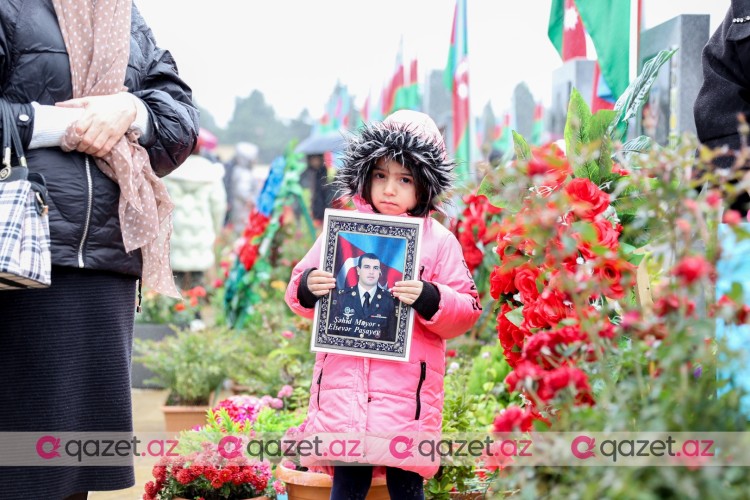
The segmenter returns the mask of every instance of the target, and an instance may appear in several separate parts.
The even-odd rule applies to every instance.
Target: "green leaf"
[[[736,302],[741,304],[743,302],[744,294],[744,289],[741,283],[733,282],[730,290],[727,294],[727,296]]]
[[[605,181],[611,175],[613,162],[611,157],[613,148],[611,139],[607,133],[608,128],[615,118],[615,112],[611,110],[601,110],[592,116],[589,131],[589,139],[592,143],[598,140],[598,147],[599,153],[596,162],[598,166],[598,181],[591,180],[598,185]]]
[[[482,180],[478,188],[477,193],[478,196],[484,195],[492,205],[499,208],[503,208],[503,203],[500,197],[501,190],[494,185],[490,179],[490,176],[485,176]]]
[[[521,324],[522,324],[524,319],[523,314],[523,306],[514,309],[505,314],[506,317],[511,323],[520,328]]]
[[[642,154],[647,152],[651,149],[660,147],[649,136],[640,136],[630,140],[625,143],[618,152],[624,156],[627,160],[631,155],[638,154]],[[617,153],[613,153],[613,156]]]
[[[577,90],[573,87],[568,108],[567,118],[564,130],[564,137],[566,145],[566,154],[574,169],[581,166],[581,156],[583,145],[589,143],[589,129],[591,117],[590,108]]]
[[[626,135],[628,121],[638,113],[647,99],[650,89],[654,82],[662,65],[670,59],[678,49],[662,50],[645,64],[639,76],[630,84],[626,90],[617,101],[614,108],[617,118],[612,122],[608,130],[608,133],[614,141],[621,141]]]
[[[514,130],[512,130],[512,135],[514,144],[514,148],[516,155],[519,160],[527,160],[531,159],[531,151],[529,146],[526,140],[519,134]]]
[[[584,241],[592,243],[596,243],[598,241],[597,234],[596,230],[592,224],[586,221],[577,221],[572,224],[573,231],[581,234]]]

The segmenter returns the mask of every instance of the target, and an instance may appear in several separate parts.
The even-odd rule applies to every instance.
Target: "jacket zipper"
[[[420,377],[417,389],[416,396],[416,412],[414,420],[419,420],[421,412],[421,389],[424,381],[426,377],[426,362],[421,360],[420,364],[421,370]]]
[[[320,407],[320,397],[321,385],[323,373],[323,365],[327,357],[327,353],[326,355],[324,355],[323,361],[321,364],[321,369],[317,382],[318,387],[317,402],[317,406]]]
[[[83,233],[79,244],[78,253],[78,262],[79,268],[84,268],[83,251],[89,228],[92,208],[93,200],[93,189],[91,172],[90,168],[89,157],[85,156],[85,163],[87,178],[88,195],[87,206],[87,211]]]

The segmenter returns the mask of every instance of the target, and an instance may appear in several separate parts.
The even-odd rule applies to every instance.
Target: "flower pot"
[[[259,497],[255,497],[251,499],[237,499],[240,500],[269,500],[269,497],[265,496],[261,496]],[[174,500],[190,500],[183,497],[174,497],[173,496]]]
[[[261,496],[259,497],[255,497],[251,499],[237,499],[240,500],[269,500],[269,497],[265,496]],[[174,497],[173,496],[174,500],[190,500],[192,499],[187,499],[183,497]]]
[[[286,484],[288,500],[329,500],[332,486],[332,478],[329,474],[294,470],[285,467],[279,464],[276,469],[276,477]],[[389,500],[390,498],[387,488],[385,477],[373,478],[371,487],[366,498],[368,500]]]
[[[161,340],[169,335],[174,335],[174,331],[168,324],[142,323],[135,323],[134,330],[134,338],[138,338],[146,340]],[[154,377],[154,373],[146,368],[140,363],[133,361],[131,364],[131,387],[136,388],[152,388],[156,389],[163,388],[158,384],[144,382],[148,379]]]
[[[210,406],[169,406],[165,405],[161,407],[164,414],[165,428],[166,432],[173,433],[177,433],[184,430],[189,430],[196,426],[203,426],[206,422],[206,413]]]

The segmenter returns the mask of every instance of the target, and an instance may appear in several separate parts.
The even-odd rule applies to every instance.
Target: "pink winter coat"
[[[317,353],[313,376],[305,434],[324,433],[344,433],[355,436],[425,433],[440,436],[444,396],[443,383],[445,368],[445,341],[468,331],[481,315],[481,309],[473,280],[464,260],[460,245],[454,235],[435,219],[426,218],[422,234],[419,279],[435,284],[440,294],[439,309],[428,322],[416,313],[409,362],[401,362],[326,353]],[[297,297],[300,277],[307,268],[319,267],[322,237],[319,237],[311,249],[293,270],[285,298],[288,305],[299,315],[312,319],[315,310],[302,307]],[[427,478],[435,475],[440,463],[417,465],[396,458],[389,453],[372,452],[373,446],[366,456],[365,463],[398,467],[416,472]],[[308,467],[323,466],[330,464],[315,457],[302,458],[302,463]],[[372,213],[372,207],[356,199],[359,212]],[[338,461],[364,461],[360,458],[337,457]]]

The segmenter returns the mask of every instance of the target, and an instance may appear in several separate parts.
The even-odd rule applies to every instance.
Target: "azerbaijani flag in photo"
[[[336,276],[336,287],[342,289],[356,285],[358,281],[356,269],[358,258],[365,253],[372,253],[380,257],[381,269],[380,287],[389,289],[393,287],[395,283],[403,278],[406,256],[406,242],[404,238],[347,232],[340,231],[337,235],[336,251],[334,266],[334,272]]]

